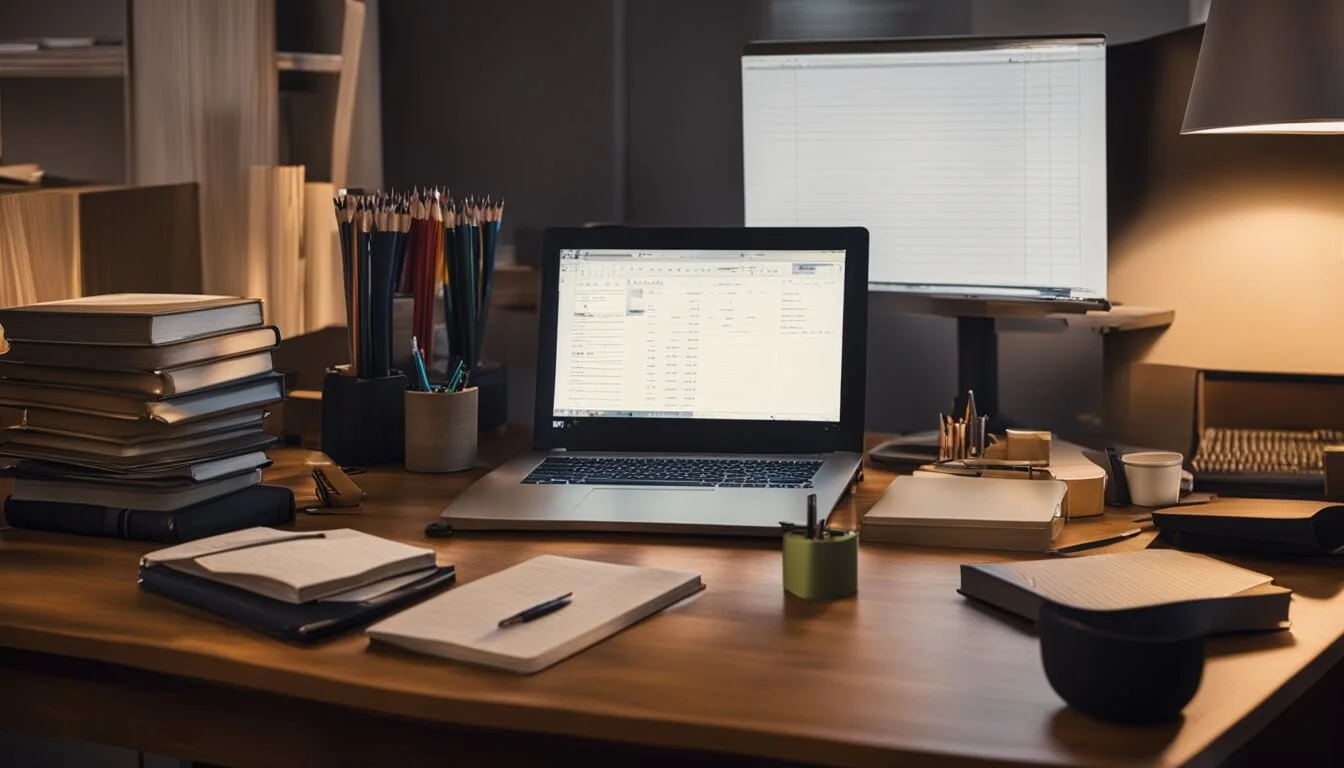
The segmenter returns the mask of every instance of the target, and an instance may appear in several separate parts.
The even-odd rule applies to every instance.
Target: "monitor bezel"
[[[539,325],[537,379],[532,440],[536,450],[625,451],[692,453],[796,454],[862,450],[863,440],[867,341],[868,269],[868,230],[860,227],[830,228],[774,228],[716,227],[690,228],[637,227],[549,228],[544,239]],[[625,248],[652,250],[844,250],[845,261],[840,418],[834,422],[794,422],[759,420],[583,417],[563,417],[564,427],[555,426],[554,407],[560,250]]]

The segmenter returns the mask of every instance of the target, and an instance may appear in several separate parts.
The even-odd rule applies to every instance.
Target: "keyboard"
[[[812,478],[824,462],[816,460],[609,457],[547,457],[522,482],[526,484],[550,484],[758,488],[813,488]]]
[[[1324,429],[1316,430],[1276,430],[1209,427],[1203,433],[1191,467],[1196,473],[1223,474],[1324,476],[1324,448],[1329,445],[1344,443],[1344,431]]]

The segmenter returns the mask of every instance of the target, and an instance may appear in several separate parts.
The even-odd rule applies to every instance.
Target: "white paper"
[[[976,567],[1023,586],[1050,601],[1078,608],[1096,610],[1115,610],[1153,606],[1189,600],[1227,597],[1270,582],[1272,577],[1225,563],[1209,557],[1172,550],[1146,550],[1076,558],[984,565]]]

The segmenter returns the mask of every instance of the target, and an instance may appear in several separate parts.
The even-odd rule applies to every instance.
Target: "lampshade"
[[[1181,133],[1344,133],[1344,0],[1212,0]]]

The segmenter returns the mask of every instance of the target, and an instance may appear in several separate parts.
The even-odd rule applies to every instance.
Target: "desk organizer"
[[[362,379],[329,370],[323,379],[321,446],[323,452],[338,464],[349,466],[368,466],[400,462],[404,456],[405,397],[408,381],[400,372],[388,377]]]
[[[479,391],[475,386],[459,392],[445,393],[414,391],[405,391],[405,468],[413,472],[441,473],[468,470],[475,466],[478,440],[477,420]]]
[[[786,591],[800,598],[815,600],[832,600],[850,597],[857,593],[858,533],[827,534],[821,539],[807,539],[801,531],[790,531],[783,535],[783,583]]]
[[[478,415],[478,429],[489,430],[502,426],[506,423],[508,415],[507,370],[502,364],[483,361],[472,371],[469,383],[479,390]]]

